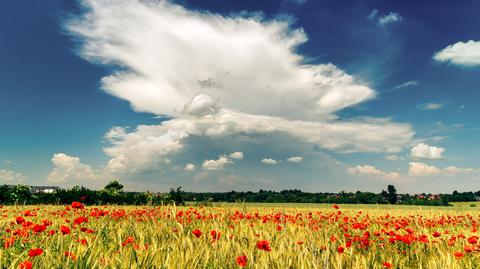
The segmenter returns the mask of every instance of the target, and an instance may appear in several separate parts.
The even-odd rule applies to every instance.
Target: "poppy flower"
[[[270,244],[268,240],[262,240],[257,243],[257,248],[261,250],[263,250],[268,252],[272,251],[271,250]]]
[[[476,244],[478,241],[478,237],[476,236],[472,236],[468,238],[467,241],[471,244]]]
[[[25,221],[25,219],[21,216],[17,217],[16,218],[16,223],[19,224],[23,224]]]
[[[135,242],[135,241],[134,237],[130,236],[129,235],[123,243],[122,241],[122,246],[125,246],[134,242]]]
[[[75,224],[79,225],[85,222],[88,222],[88,218],[84,217],[85,216],[82,216],[75,218],[74,221]]]
[[[213,241],[220,239],[221,233],[215,230],[212,230],[210,233],[211,236]]]
[[[75,201],[71,203],[71,207],[75,209],[83,209],[84,207],[84,205],[82,203]]]
[[[341,254],[342,253],[344,252],[344,247],[343,246],[339,246],[337,249],[337,252]]]
[[[27,260],[25,261],[24,261],[19,264],[19,268],[22,269],[31,269],[33,266],[32,262],[28,260]]]
[[[33,257],[41,255],[43,252],[43,250],[39,248],[33,248],[35,249],[30,249],[29,253],[28,254],[29,257]]]
[[[247,256],[245,255],[240,256],[236,257],[236,263],[241,267],[245,267],[247,264]]]
[[[388,262],[384,262],[383,264],[383,268],[392,268],[392,264]]]
[[[193,229],[192,234],[197,238],[199,238],[202,234],[202,232],[198,229],[194,230]]]
[[[60,231],[61,229],[62,234],[65,235],[69,234],[71,233],[71,229],[69,227],[62,225]]]
[[[35,233],[39,233],[42,232],[46,230],[46,225],[37,225],[39,224],[35,225],[33,228],[33,230]]]
[[[455,252],[454,255],[456,259],[461,259],[464,255],[464,253],[460,252]]]

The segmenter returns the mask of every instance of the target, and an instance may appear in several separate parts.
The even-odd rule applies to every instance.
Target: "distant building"
[[[58,186],[30,186],[30,191],[35,194],[38,193],[52,193],[61,188]]]

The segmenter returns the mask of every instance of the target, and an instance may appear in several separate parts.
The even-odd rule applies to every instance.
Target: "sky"
[[[296,189],[312,192],[363,191],[378,192],[393,183],[401,193],[469,191],[480,189],[480,106],[480,22],[478,1],[337,1],[333,0],[217,1],[94,0],[62,1],[17,0],[0,2],[0,184],[58,185],[66,188],[79,185],[97,189],[116,178],[130,191],[166,191],[178,185],[189,191],[246,191]]]

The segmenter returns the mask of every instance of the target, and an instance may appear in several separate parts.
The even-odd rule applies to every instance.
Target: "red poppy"
[[[461,259],[464,255],[464,253],[460,252],[455,252],[454,255],[456,259]]]
[[[38,224],[34,226],[33,229],[34,232],[37,233],[45,231],[47,226],[45,225],[38,225]]]
[[[268,240],[262,240],[257,243],[257,247],[258,249],[270,252],[271,250],[270,244]]]
[[[333,207],[335,209],[339,209],[340,207],[336,204],[334,204]]]
[[[60,231],[61,229],[62,234],[65,235],[69,234],[71,233],[71,229],[69,227],[62,225]]]
[[[476,244],[478,241],[478,237],[476,236],[472,236],[468,238],[467,241],[471,244]]]
[[[84,207],[84,205],[82,203],[75,201],[71,203],[71,207],[77,209],[83,209]]]
[[[212,230],[210,233],[211,236],[213,241],[220,239],[221,233],[215,230]]]
[[[125,246],[134,242],[135,242],[135,241],[134,237],[130,236],[129,235],[123,243],[122,241],[122,246]]]
[[[388,262],[384,262],[383,264],[383,268],[392,268],[392,264]]]
[[[25,261],[24,261],[19,264],[19,268],[22,269],[31,269],[33,266],[32,262],[27,260]]]
[[[16,218],[16,223],[19,224],[23,224],[25,221],[25,219],[21,216],[17,217]]]
[[[202,232],[198,229],[194,230],[193,229],[192,234],[197,238],[199,238],[202,234]]]
[[[43,250],[39,248],[33,248],[35,249],[30,249],[29,253],[28,254],[29,257],[33,257],[41,255],[43,252]]]
[[[85,216],[81,216],[79,217],[78,217],[74,219],[74,223],[78,225],[84,223],[84,222],[88,222],[88,218],[84,217]]]
[[[339,253],[343,253],[344,251],[344,247],[343,246],[339,246],[337,249],[338,254]]]
[[[241,267],[245,267],[247,264],[247,256],[245,255],[240,256],[236,257],[236,263]]]

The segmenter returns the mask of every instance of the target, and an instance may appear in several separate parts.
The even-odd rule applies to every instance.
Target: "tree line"
[[[82,186],[76,186],[70,189],[58,189],[50,193],[32,193],[31,188],[25,185],[0,185],[0,204],[67,204],[73,201],[80,201],[85,204],[90,205],[115,204],[128,205],[152,205],[173,204],[182,205],[188,202],[196,204],[206,204],[214,202],[247,202],[270,203],[322,203],[353,204],[393,204],[416,205],[447,206],[451,202],[464,202],[480,200],[480,191],[474,192],[461,192],[455,191],[451,194],[397,194],[396,188],[392,185],[388,185],[386,189],[379,193],[367,192],[347,192],[343,191],[338,193],[325,192],[311,193],[295,189],[282,191],[260,190],[256,192],[249,191],[211,192],[185,192],[181,188],[171,189],[169,193],[135,192],[128,192],[123,190],[124,186],[117,181],[112,181],[101,190],[92,190]]]

